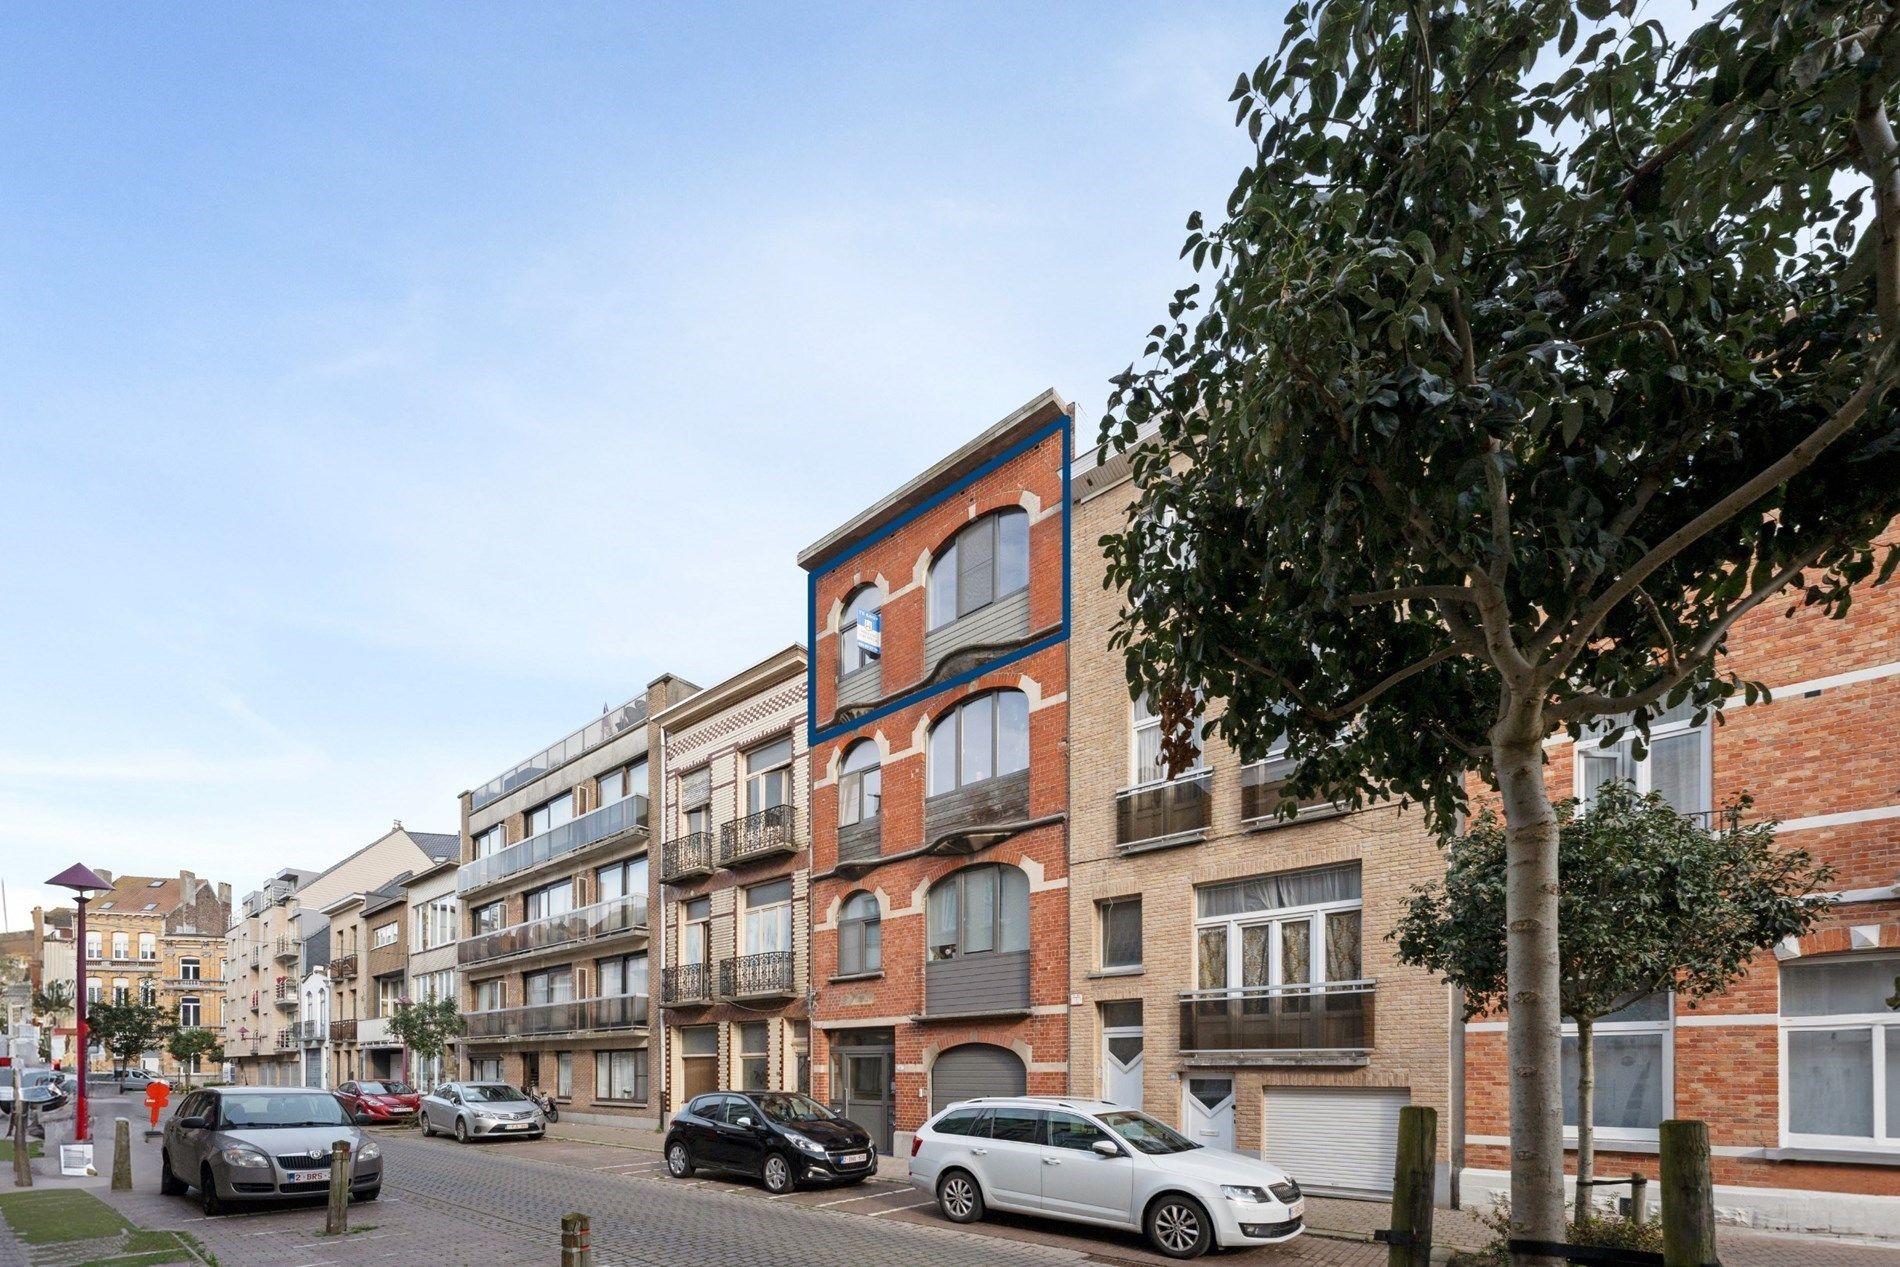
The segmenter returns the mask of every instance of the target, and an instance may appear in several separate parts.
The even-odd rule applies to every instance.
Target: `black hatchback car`
[[[758,1177],[774,1195],[789,1192],[803,1182],[855,1184],[876,1172],[877,1156],[869,1136],[861,1127],[796,1092],[720,1092],[697,1096],[673,1117],[664,1145],[668,1170],[676,1179],[689,1177],[699,1168],[736,1172]]]

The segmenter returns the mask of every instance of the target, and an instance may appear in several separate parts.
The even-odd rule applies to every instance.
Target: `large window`
[[[124,932],[113,932],[112,937],[112,957],[116,960],[125,960],[130,958],[130,946],[129,935]]]
[[[1023,509],[1009,509],[980,518],[960,531],[933,559],[928,574],[928,628],[936,629],[1028,586],[1028,514]]]
[[[476,1057],[470,1059],[470,1080],[479,1082],[490,1081],[500,1081],[502,1077],[502,1061],[500,1057]]]
[[[180,978],[184,980],[193,981],[201,979],[201,964],[200,959],[193,957],[184,957],[179,960]]]
[[[974,954],[1022,952],[1028,950],[1029,910],[1027,878],[1023,872],[1008,865],[983,865],[963,869],[939,881],[929,892],[927,911],[929,958],[938,962]]]
[[[1657,792],[1675,809],[1689,815],[1705,814],[1713,808],[1710,769],[1710,735],[1708,725],[1690,727],[1693,709],[1685,703],[1652,720],[1646,754],[1640,759],[1634,754],[1635,735],[1626,733],[1619,742],[1605,749],[1595,737],[1587,736],[1577,743],[1575,793],[1587,804],[1593,800],[1597,787],[1615,778],[1632,783],[1639,793]]]
[[[524,896],[524,919],[530,921],[567,913],[574,909],[574,880],[567,879],[527,892]]]
[[[526,832],[528,836],[538,835],[573,819],[573,795],[571,791],[562,793],[528,811],[526,817]]]
[[[710,948],[710,897],[701,896],[681,904],[681,920],[680,963],[685,964],[702,964],[707,962]]]
[[[1361,978],[1361,879],[1357,865],[1264,876],[1197,889],[1197,985],[1200,990],[1244,990],[1264,995],[1305,993],[1301,988],[1330,982],[1355,981]]]
[[[750,1092],[769,1090],[769,1025],[764,1022],[747,1022],[739,1025],[741,1089]]]
[[[393,1015],[398,1004],[403,998],[406,987],[406,979],[404,974],[396,973],[376,978],[375,1016],[388,1017]]]
[[[839,826],[848,826],[877,818],[881,808],[881,779],[880,754],[875,741],[864,739],[855,743],[846,751],[839,775]]]
[[[1597,1020],[1593,1035],[1595,1090],[1593,1121],[1601,1139],[1656,1139],[1660,1122],[1668,1115],[1671,1093],[1670,1079],[1672,1037],[1668,994],[1649,997]],[[1578,1039],[1575,1024],[1565,1023],[1562,1042],[1563,1126],[1573,1131],[1579,1122]]]
[[[839,630],[840,676],[877,662],[879,652],[863,647],[857,637],[860,616],[872,616],[880,613],[881,595],[875,585],[865,585],[854,591],[844,607]]]
[[[498,823],[473,836],[474,855],[477,859],[489,857],[498,852],[507,845],[505,824]]]
[[[457,904],[453,898],[443,898],[429,901],[415,911],[416,948],[424,950],[453,943],[456,939]]]
[[[788,736],[750,750],[745,755],[746,811],[748,816],[791,802],[791,785],[793,748],[792,739]]]
[[[102,956],[102,933],[95,931],[86,933],[86,956],[88,960],[99,960]]]
[[[606,806],[632,795],[645,793],[647,781],[647,763],[643,760],[605,773],[598,777],[598,806]]]
[[[399,929],[399,922],[393,921],[375,928],[373,935],[373,947],[384,947],[394,945],[398,939]]]
[[[196,1028],[200,1026],[202,1015],[200,999],[196,996],[182,996],[179,1002],[178,1015],[178,1025],[182,1028]]]
[[[1140,968],[1142,964],[1142,898],[1136,896],[1098,902],[1100,934],[1099,967],[1104,970],[1124,970]]]
[[[129,980],[125,978],[115,978],[113,982],[112,997],[115,1004],[123,1006],[131,1002],[131,992]]]
[[[788,877],[750,887],[744,891],[743,954],[749,955],[791,950],[791,912],[792,880]]]
[[[1840,1146],[1900,1151],[1900,1014],[1889,1000],[1900,993],[1900,955],[1885,954],[1792,961],[1781,966],[1782,1107],[1785,1142],[1791,1145]]]
[[[498,1010],[504,1007],[504,980],[498,977],[472,983],[473,1011],[481,1012]]]
[[[843,976],[862,975],[881,972],[881,915],[875,895],[861,891],[851,895],[841,906],[838,921],[838,973]]]
[[[934,796],[989,779],[1028,768],[1028,700],[1021,691],[1006,689],[968,698],[937,720],[929,731],[928,794]]]
[[[646,996],[648,992],[648,957],[644,952],[597,960],[596,967],[599,996],[605,998],[629,996]]]
[[[595,1058],[597,1099],[643,1102],[648,1098],[646,1049],[622,1051],[602,1051]]]
[[[1133,703],[1131,746],[1131,784],[1135,786],[1167,780],[1170,774],[1162,753],[1163,728],[1160,716],[1153,712],[1145,693]],[[1201,729],[1197,723],[1195,738],[1195,759],[1191,766],[1178,772],[1183,775],[1200,770],[1204,764]]]
[[[471,935],[478,935],[497,931],[505,926],[505,905],[503,901],[496,901],[471,910]]]
[[[572,969],[568,966],[545,971],[523,974],[524,1004],[531,1006],[547,1004],[571,1002],[574,998]]]
[[[647,887],[647,857],[644,855],[596,869],[598,901],[606,901],[632,894],[645,894]]]
[[[138,938],[138,958],[143,961],[151,961],[157,959],[156,935],[152,933],[139,933]]]

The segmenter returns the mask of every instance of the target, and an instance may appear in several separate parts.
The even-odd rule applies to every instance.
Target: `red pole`
[[[75,1142],[89,1142],[89,1124],[87,1090],[88,1045],[86,953],[86,912],[87,896],[82,889],[77,898],[75,957],[76,961],[76,987],[75,994],[77,1058],[76,1125]]]

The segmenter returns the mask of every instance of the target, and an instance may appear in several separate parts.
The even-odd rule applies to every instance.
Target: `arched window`
[[[947,876],[930,890],[927,903],[928,953],[932,961],[959,959],[973,954],[1027,952],[1029,936],[1029,908],[1027,876],[1019,869],[1004,864],[988,864],[965,868]]]
[[[930,730],[928,760],[928,795],[935,796],[974,783],[1028,768],[1028,710],[1026,697],[1020,690],[1006,689],[967,698],[937,720]]]
[[[852,745],[845,753],[839,779],[839,826],[847,826],[878,818],[881,802],[881,781],[880,754],[875,743],[869,739],[863,739]]]
[[[1028,516],[1025,510],[1014,508],[985,515],[965,527],[933,557],[928,576],[928,628],[936,629],[1028,586]]]
[[[838,974],[843,977],[881,972],[881,915],[875,895],[860,890],[847,898],[841,907],[838,920],[839,940]]]
[[[874,614],[880,611],[882,598],[876,586],[867,584],[854,591],[845,602],[839,628],[840,676],[847,675],[865,666],[877,663],[879,651],[865,649],[859,642],[857,634],[860,616]]]

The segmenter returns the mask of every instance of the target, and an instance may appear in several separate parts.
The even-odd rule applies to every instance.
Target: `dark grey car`
[[[361,1131],[334,1096],[326,1090],[289,1087],[228,1087],[196,1091],[184,1097],[166,1123],[163,1140],[160,1192],[182,1196],[189,1187],[198,1187],[205,1215],[223,1214],[231,1201],[271,1201],[320,1196],[329,1190],[333,1144],[341,1140],[351,1143],[351,1193],[356,1200],[374,1200],[380,1193],[383,1168],[380,1146]]]

